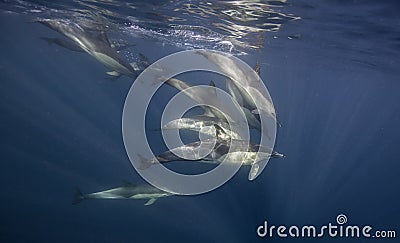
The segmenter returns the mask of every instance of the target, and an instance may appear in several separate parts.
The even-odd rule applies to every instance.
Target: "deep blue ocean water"
[[[399,242],[400,200],[399,196],[400,178],[400,95],[400,4],[396,1],[366,1],[313,0],[309,1],[267,1],[255,6],[249,1],[219,2],[185,1],[166,2],[77,1],[66,3],[59,1],[0,1],[0,129],[1,133],[0,208],[0,242],[275,242],[288,241],[345,242],[366,240],[338,237],[281,239],[277,236],[262,238],[257,236],[256,230],[265,220],[274,225],[325,225],[336,222],[337,214],[345,214],[352,225],[371,225],[374,230],[396,230],[396,239],[367,239],[368,242]],[[71,205],[76,186],[86,193],[104,190],[121,185],[121,180],[144,183],[132,166],[126,154],[121,133],[122,110],[127,93],[134,80],[125,76],[113,81],[106,77],[106,68],[87,54],[74,52],[45,42],[39,37],[60,35],[42,25],[31,22],[36,18],[60,18],[106,26],[110,37],[121,38],[136,45],[122,52],[128,60],[134,60],[139,52],[153,61],[180,50],[203,48],[231,52],[252,66],[259,60],[261,67],[261,75],[273,99],[282,127],[278,129],[275,148],[287,156],[281,160],[271,160],[261,175],[254,181],[247,181],[248,168],[243,168],[226,184],[214,191],[202,195],[161,198],[153,205],[145,207],[143,200],[93,200]],[[159,95],[151,106],[154,121],[158,121],[163,96]],[[159,92],[167,97],[177,92],[164,86]],[[223,44],[227,39],[235,46],[231,51]],[[229,16],[227,10],[235,10],[240,14]],[[256,16],[243,12],[248,7]],[[151,133],[157,141],[158,133]],[[157,124],[150,120],[149,127]],[[153,150],[163,151],[161,146]]]

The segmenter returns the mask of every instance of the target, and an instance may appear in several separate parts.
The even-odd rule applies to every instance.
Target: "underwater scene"
[[[393,0],[305,0],[171,1],[78,0],[68,1],[0,0],[0,99],[1,163],[0,242],[308,242],[398,242],[400,231],[400,2]]]

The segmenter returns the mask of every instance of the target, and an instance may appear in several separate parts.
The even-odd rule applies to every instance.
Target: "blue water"
[[[368,239],[368,242],[397,242],[400,233],[399,220],[400,128],[400,69],[400,4],[396,1],[312,1],[271,1],[255,6],[246,1],[228,2],[167,1],[163,2],[77,1],[68,4],[60,1],[0,1],[0,98],[1,163],[0,178],[0,242],[276,242],[287,241],[276,236],[269,238],[258,238],[256,230],[265,220],[274,225],[325,225],[336,222],[337,214],[346,214],[349,224],[370,225],[375,229],[396,230],[397,239]],[[129,60],[134,60],[139,51],[153,61],[180,50],[203,48],[231,52],[252,66],[259,60],[261,67],[261,75],[273,99],[282,127],[278,129],[276,149],[287,156],[282,160],[271,160],[267,167],[255,181],[247,181],[248,168],[243,168],[227,184],[216,190],[199,196],[177,196],[159,199],[154,205],[145,207],[142,200],[93,200],[71,205],[74,189],[78,186],[85,194],[120,186],[122,180],[144,183],[132,166],[125,152],[121,131],[122,110],[127,93],[134,80],[125,76],[113,81],[106,77],[106,68],[87,54],[73,52],[55,45],[49,45],[39,38],[45,36],[59,36],[54,31],[31,21],[37,18],[63,18],[97,27],[107,25],[109,35],[137,44],[122,53]],[[361,241],[365,239],[334,238],[312,239],[299,237],[290,241]],[[226,15],[227,9],[243,13],[246,6],[255,11],[257,17],[248,20],[249,14]],[[164,86],[160,94],[173,95],[176,91]],[[154,118],[159,117],[159,111],[153,107]],[[230,41],[234,47],[225,46],[222,41]]]

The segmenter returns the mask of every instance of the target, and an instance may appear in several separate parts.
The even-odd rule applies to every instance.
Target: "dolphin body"
[[[82,194],[78,188],[74,197],[73,204],[77,204],[85,199],[148,199],[148,201],[144,204],[145,206],[152,205],[158,198],[165,197],[173,195],[174,194],[163,191],[148,184],[135,185],[128,182],[124,182],[124,186],[98,192],[87,194]]]
[[[61,38],[41,37],[41,39],[45,41],[50,45],[54,44],[75,52],[85,52],[81,47],[74,42],[68,39]],[[136,46],[134,44],[130,44],[121,40],[114,40],[110,42],[111,48],[112,48],[117,51],[117,52],[129,47],[134,46]]]
[[[181,80],[174,78],[169,78],[166,82],[169,86],[173,87],[182,92],[189,98],[195,102],[199,104],[204,104],[204,103],[212,105],[216,107],[225,107],[221,100],[217,96],[217,95],[213,81],[211,81],[209,87],[205,87],[204,89],[191,89],[193,86],[190,84]],[[206,106],[201,106],[204,110],[204,116],[217,117],[224,120],[227,120],[227,115],[212,107]]]
[[[242,106],[248,109],[254,114],[264,114],[268,117],[273,118],[276,122],[276,113],[271,99],[265,91],[259,76],[258,76],[256,72],[244,73],[241,67],[239,66],[233,61],[230,58],[227,54],[222,54],[218,52],[199,50],[196,53],[203,56],[211,62],[220,67],[221,69],[233,84],[231,86],[235,91],[236,99],[242,102],[241,106]]]
[[[208,89],[201,93],[197,90],[189,89],[193,86],[181,80],[174,78],[172,78],[166,81],[166,83],[171,86],[184,93],[188,97],[197,103],[202,103],[213,104],[217,107],[223,107],[222,100],[218,99],[217,94],[215,90],[215,84],[211,81]],[[249,126],[258,130],[261,130],[261,126],[260,122],[251,111],[244,107],[238,106],[237,108],[243,111],[246,118]],[[208,106],[202,106],[204,112],[203,116],[216,117],[220,119],[224,120],[228,122],[229,117],[218,110]]]
[[[93,57],[107,67],[111,69],[107,74],[118,78],[121,75],[125,75],[131,77],[136,77],[141,70],[137,70],[122,57],[118,54],[116,50],[111,47],[111,44],[105,32],[103,31],[96,35],[92,32],[87,31],[77,24],[68,22],[63,20],[49,19],[38,19],[36,21],[62,34],[84,51]],[[69,43],[67,47],[72,47]],[[66,44],[64,42],[60,44]]]
[[[189,118],[181,118],[173,120],[165,124],[161,129],[163,130],[182,129],[195,131],[204,134],[208,136],[214,137],[217,135],[217,131],[214,125],[218,125],[225,132],[218,136],[222,137],[220,138],[227,139],[231,138],[235,139],[239,139],[241,138],[239,134],[231,130],[228,122],[219,118],[201,115]]]
[[[54,44],[62,47],[72,51],[79,52],[83,52],[85,51],[73,42],[67,39],[59,38],[41,37],[41,39],[45,41],[50,45]]]
[[[252,143],[246,140],[226,139],[221,139],[221,135],[217,134],[216,139],[214,138],[187,144],[170,150],[150,159],[146,159],[139,155],[141,162],[139,169],[146,169],[153,165],[175,161],[194,161],[213,164],[219,164],[225,160],[228,163],[243,163],[241,164],[251,166],[248,179],[250,180],[254,180],[258,174],[259,168],[258,162],[264,161],[273,158],[281,158],[285,157],[284,155],[272,150],[272,149],[258,144]],[[195,150],[201,146],[212,148],[212,152],[203,157],[203,156]],[[215,125],[218,133],[222,133],[224,132],[221,128]]]

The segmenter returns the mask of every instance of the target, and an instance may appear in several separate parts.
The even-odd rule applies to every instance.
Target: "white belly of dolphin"
[[[228,163],[243,163],[243,165],[251,165],[260,161],[265,160],[270,158],[270,154],[269,153],[257,152],[231,152],[227,154],[222,156],[218,159],[218,162],[222,162],[224,159]]]
[[[157,198],[166,196],[166,194],[137,194],[132,196],[131,195],[130,199],[144,199]]]
[[[92,57],[93,56],[102,63],[111,69],[120,73],[126,74],[130,74],[131,72],[126,67],[122,65],[116,60],[102,53],[96,52],[91,52]]]

